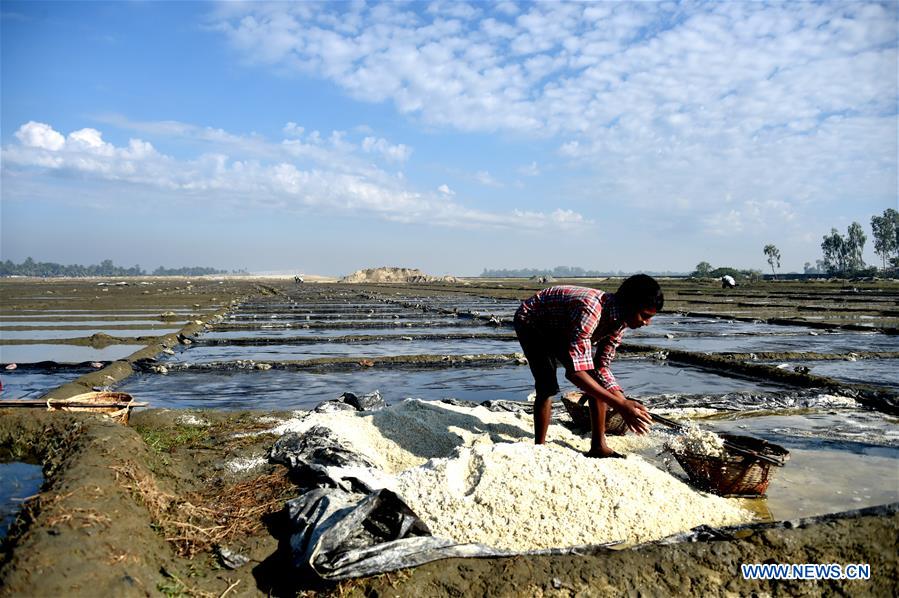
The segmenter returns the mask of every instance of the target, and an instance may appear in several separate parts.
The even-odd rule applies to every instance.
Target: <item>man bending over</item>
[[[622,457],[607,446],[605,436],[606,409],[611,406],[623,417],[628,427],[639,435],[649,430],[651,418],[645,407],[638,402],[627,399],[609,368],[626,328],[636,329],[649,324],[652,317],[664,306],[664,296],[658,283],[650,276],[639,274],[625,280],[614,294],[579,286],[556,286],[545,289],[523,302],[515,314],[514,323],[516,333],[535,380],[536,396],[534,414],[535,443],[544,444],[551,415],[551,397],[559,393],[556,371],[557,363],[564,366],[567,379],[588,396],[592,434],[589,457]],[[591,352],[596,347],[595,359]]]

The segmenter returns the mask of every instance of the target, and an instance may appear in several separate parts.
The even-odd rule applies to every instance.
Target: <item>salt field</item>
[[[66,383],[75,380],[92,369],[88,367],[75,367],[62,369],[49,367],[38,370],[31,370],[23,368],[0,372],[0,379],[3,385],[2,399],[36,398]]]
[[[121,359],[143,348],[145,345],[121,344],[98,348],[48,343],[42,344],[24,344],[18,345],[12,344],[0,345],[0,363],[32,363],[44,361],[51,361],[59,363],[79,363],[91,361],[109,361]]]
[[[578,428],[556,400],[547,451],[533,445],[532,403],[533,379],[510,323],[519,301],[534,290],[490,286],[460,289],[315,284],[302,286],[281,282],[259,288],[248,282],[225,303],[221,285],[198,285],[198,299],[178,299],[191,304],[211,303],[204,293],[215,296],[216,310],[161,304],[139,309],[97,305],[95,310],[6,311],[0,322],[3,400],[42,399],[95,389],[122,391],[150,406],[133,412],[128,453],[137,454],[133,441],[191,471],[190,484],[201,490],[210,475],[249,480],[273,467],[266,455],[292,430],[309,431],[316,422],[356,447],[363,432],[352,432],[353,411],[307,413],[342,396],[380,397],[388,406],[358,455],[385,468],[366,477],[395,490],[437,536],[452,542],[479,542],[493,550],[523,551],[620,542],[637,543],[686,532],[697,526],[756,525],[899,503],[899,419],[888,394],[899,386],[893,372],[899,349],[890,318],[840,313],[832,328],[820,328],[782,297],[771,310],[763,298],[735,305],[672,291],[671,311],[659,314],[647,328],[627,334],[612,369],[628,396],[642,401],[651,412],[713,432],[749,435],[786,448],[791,459],[773,474],[765,499],[721,498],[696,490],[685,471],[663,450],[670,432],[657,424],[649,436],[609,437],[609,444],[628,458],[601,463],[583,457],[590,435]],[[550,508],[538,528],[529,527],[535,513],[519,509],[522,521],[495,516],[511,509],[505,499],[537,505],[550,499],[587,505],[578,495],[606,494],[616,514],[616,526],[576,526],[587,514]],[[17,461],[0,481],[11,496],[29,484],[32,492],[43,483],[42,473]],[[45,429],[43,406],[9,411],[10,430]],[[423,415],[434,409],[412,410],[419,415],[388,416],[412,402],[454,412],[447,421]],[[113,462],[98,469],[143,485],[140,475]],[[86,503],[77,503],[86,525],[103,525]],[[871,324],[871,331],[839,328],[847,323]],[[692,310],[713,304],[720,318]],[[639,504],[659,499],[651,517]],[[13,497],[5,501],[11,518],[20,503]],[[97,431],[98,442],[109,443],[111,430]],[[576,389],[558,372],[563,393]],[[221,501],[221,491],[208,488],[209,501]],[[559,485],[568,475],[584,484]],[[294,490],[270,504],[276,505],[296,495]],[[103,460],[101,450],[84,459]],[[666,509],[679,503],[677,518]],[[68,305],[56,296],[49,305]]]
[[[52,340],[82,338],[87,329],[89,335],[100,334],[116,337],[160,336],[178,332],[179,328],[133,328],[92,327],[85,329],[45,330],[0,330],[0,339],[9,342],[20,340]]]
[[[118,388],[147,400],[158,407],[249,409],[310,409],[322,401],[332,399],[346,391],[363,394],[378,390],[389,404],[411,397],[432,400],[451,398],[479,402],[490,400],[526,401],[533,388],[533,381],[527,366],[512,365],[492,368],[392,369],[373,369],[364,373],[349,371],[232,370],[220,371],[198,371],[190,369],[162,374],[149,372],[132,376]],[[781,384],[724,376],[690,367],[651,361],[622,360],[616,367],[616,378],[631,389],[633,397],[646,397],[663,393],[675,386],[682,391],[716,396],[729,392],[759,393],[781,389]],[[576,389],[563,379],[560,383],[563,392]]]
[[[811,352],[840,354],[858,351],[899,351],[899,336],[882,334],[874,332],[838,332],[827,334],[791,334],[789,330],[781,330],[775,331],[768,327],[768,331],[762,334],[742,335],[693,336],[651,337],[647,335],[634,337],[635,342],[639,339],[647,344],[663,348],[699,352],[736,352],[740,353],[761,352]],[[727,328],[722,325],[718,328],[722,330]]]

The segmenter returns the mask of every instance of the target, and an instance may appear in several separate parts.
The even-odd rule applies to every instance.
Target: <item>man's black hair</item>
[[[642,310],[651,308],[661,312],[664,304],[664,295],[658,282],[653,278],[644,274],[636,274],[623,281],[615,294],[616,298],[626,313],[635,313]]]

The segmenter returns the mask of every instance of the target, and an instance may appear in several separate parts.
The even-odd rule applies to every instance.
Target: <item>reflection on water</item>
[[[465,339],[465,340],[436,341],[405,340],[356,343],[321,343],[301,345],[227,346],[194,346],[180,355],[178,359],[195,363],[252,359],[257,361],[272,360],[291,360],[341,356],[378,356],[401,355],[444,354],[452,355],[512,353],[520,351],[520,346],[516,340]]]
[[[97,320],[61,320],[57,319],[25,320],[10,320],[0,320],[0,327],[14,330],[29,327],[53,327],[82,328],[113,326],[130,326],[135,327],[151,325],[173,325],[182,323],[186,320],[135,319]]]
[[[0,397],[4,400],[27,398],[37,398],[47,392],[61,385],[71,381],[91,370],[85,369],[78,369],[37,372],[20,369],[10,371],[0,370],[0,381],[2,381],[2,391]]]
[[[843,353],[866,351],[899,351],[899,336],[864,332],[842,332],[838,333],[823,333],[816,335],[785,335],[680,337],[676,335],[672,338],[658,337],[649,338],[631,337],[636,342],[667,348],[687,351],[710,352],[794,352]]]
[[[841,421],[846,429],[854,427],[852,420],[866,412],[848,410],[838,415],[827,416],[823,413],[813,413],[740,418],[732,420],[701,420],[701,427],[717,431],[762,438],[790,450],[790,458],[782,468],[773,468],[766,499],[758,499],[742,504],[764,519],[786,520],[856,509],[899,501],[899,445],[893,437],[891,447],[867,442],[882,440],[897,429],[895,420],[875,413],[867,412],[871,419],[867,423],[874,432],[862,437],[848,435],[843,432],[833,432],[829,441],[815,435],[822,434],[828,422]],[[678,463],[667,453],[661,452],[667,430],[656,426],[650,437],[653,441],[651,445],[637,451],[639,455],[687,482],[687,476]]]
[[[790,362],[791,369],[795,366],[805,366],[810,368],[812,374],[829,377],[849,383],[871,384],[888,387],[899,390],[899,359],[865,359],[856,361],[840,360]]]
[[[768,505],[775,519],[790,519],[877,505],[899,501],[899,444],[893,436],[893,447],[876,446],[867,442],[896,433],[896,422],[874,413],[868,422],[854,422],[863,412],[851,411],[837,415],[818,414],[783,416],[768,416],[710,423],[710,427],[717,431],[761,437],[787,448],[791,454],[786,466],[776,471],[768,490]],[[857,426],[869,430],[857,435],[847,431]],[[844,431],[834,430],[842,424]]]
[[[32,344],[30,345],[0,345],[0,363],[34,363],[42,361],[55,361],[61,363],[79,363],[87,361],[109,361],[121,359],[143,348],[144,345],[129,344],[121,345],[114,345],[101,349],[71,345],[53,344]]]
[[[690,317],[668,314],[662,314],[653,318],[650,326],[628,332],[629,337],[638,337],[663,336],[667,334],[682,335],[699,335],[722,336],[746,335],[753,334],[807,335],[813,330],[806,327],[789,327],[772,325],[762,322],[751,322],[695,317]]]
[[[480,402],[497,399],[524,400],[533,390],[533,379],[529,369],[523,365],[492,368],[455,368],[412,370],[374,368],[362,371],[317,373],[305,371],[265,370],[244,370],[224,372],[180,371],[165,375],[149,374],[131,377],[119,388],[149,402],[154,407],[288,410],[312,408],[321,401],[332,399],[349,390],[359,394],[379,390],[389,403],[409,397],[437,400],[449,397]],[[762,382],[722,376],[690,367],[645,360],[622,360],[614,365],[615,375],[630,396],[639,397],[681,390],[694,393],[758,392],[771,391],[780,387]],[[563,391],[574,390],[559,370],[558,377]]]
[[[9,528],[21,506],[24,499],[37,494],[43,481],[42,469],[40,465],[31,464],[20,462],[0,462],[0,539],[5,538]]]
[[[468,335],[483,334],[497,334],[497,328],[480,325],[464,326],[423,326],[417,325],[409,327],[402,326],[379,328],[317,328],[303,329],[299,327],[285,328],[269,328],[240,330],[214,331],[202,334],[199,338],[206,339],[254,338],[329,338],[354,335],[366,336],[377,335],[389,335],[394,336],[426,334],[430,335],[449,334],[464,334]],[[500,333],[510,331],[506,329],[499,329]]]
[[[160,336],[177,332],[181,328],[160,329],[114,329],[92,328],[85,330],[43,330],[21,331],[0,331],[0,339],[9,341],[22,340],[47,340],[77,338],[86,338],[98,333],[116,337]]]

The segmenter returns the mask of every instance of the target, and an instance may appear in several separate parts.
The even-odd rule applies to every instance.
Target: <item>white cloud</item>
[[[730,193],[739,221],[751,219],[756,206],[789,204],[797,217],[808,216],[823,202],[845,201],[862,192],[885,201],[896,198],[897,5],[856,2],[804,3],[649,3],[506,3],[488,5],[433,3],[424,11],[403,3],[359,4],[327,3],[231,5],[214,15],[215,26],[248,60],[325,78],[359,101],[387,103],[416,121],[460,131],[497,132],[552,140],[561,157],[584,169],[604,199],[661,210],[685,210],[678,198],[689,197],[696,221],[720,210],[719,200]]]
[[[531,164],[523,166],[518,169],[519,174],[530,177],[539,176],[541,172],[536,161],[533,161]]]
[[[165,190],[159,198],[189,197],[192,202],[207,202],[211,207],[223,201],[247,208],[310,209],[328,212],[368,213],[386,220],[402,222],[430,223],[442,226],[472,228],[538,228],[550,222],[564,228],[590,224],[579,215],[562,208],[548,215],[538,212],[525,214],[492,212],[471,208],[447,199],[456,195],[446,184],[440,186],[437,193],[420,193],[408,187],[402,173],[392,175],[368,163],[362,156],[375,152],[407,157],[408,147],[390,144],[381,138],[367,138],[358,146],[347,141],[342,132],[333,132],[326,137],[314,131],[302,139],[286,139],[279,142],[269,142],[256,136],[242,137],[227,132],[188,125],[155,127],[145,122],[147,129],[163,130],[179,135],[195,134],[202,140],[218,139],[230,150],[243,150],[243,156],[210,151],[188,160],[181,160],[159,153],[149,142],[132,138],[126,147],[118,147],[104,140],[101,132],[91,128],[80,129],[66,136],[44,123],[28,122],[15,133],[18,142],[1,148],[4,172],[13,169],[19,176],[50,169],[62,176],[91,177],[106,182],[137,184],[149,189]],[[274,156],[269,161],[257,156]]]
[[[112,156],[115,152],[115,148],[110,144],[103,141],[101,133],[95,129],[90,128],[80,129],[69,134],[66,141],[66,147],[76,151],[82,151],[93,154],[104,156]]]
[[[285,135],[291,137],[301,137],[305,129],[294,122],[290,121],[291,122],[286,123],[282,130]]]
[[[404,162],[408,160],[412,153],[412,149],[403,144],[390,144],[386,139],[371,137],[365,137],[362,142],[362,150],[368,153],[376,153],[380,154],[390,161],[395,162]]]
[[[18,129],[15,136],[21,143],[27,147],[52,150],[55,151],[62,149],[65,144],[65,137],[44,123],[30,121]]]
[[[475,175],[475,180],[479,183],[485,186],[492,187],[500,187],[502,186],[487,170],[477,171]]]

